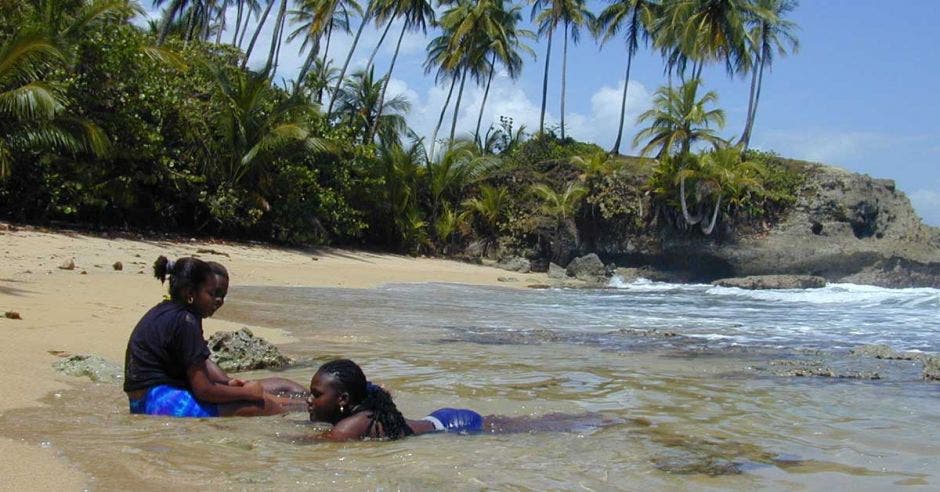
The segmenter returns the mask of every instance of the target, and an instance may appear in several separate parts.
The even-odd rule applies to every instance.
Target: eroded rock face
[[[226,372],[234,372],[258,369],[279,368],[294,362],[291,359],[281,354],[277,348],[262,338],[256,337],[247,327],[234,332],[221,331],[214,334],[210,337],[208,344],[211,353],[210,358]]]
[[[825,287],[827,283],[825,279],[817,276],[795,275],[763,275],[759,276],[753,276],[721,279],[713,282],[713,285],[725,287],[733,287],[752,290],[777,289],[796,289],[819,288]]]

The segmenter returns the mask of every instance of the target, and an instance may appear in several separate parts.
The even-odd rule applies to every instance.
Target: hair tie
[[[172,274],[172,271],[176,263],[176,261],[171,259],[168,259],[166,264],[166,268],[167,274]]]

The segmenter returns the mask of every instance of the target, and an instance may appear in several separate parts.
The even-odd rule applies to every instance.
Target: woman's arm
[[[215,362],[210,359],[206,359],[206,365],[207,373],[210,380],[214,382],[224,384],[228,384],[231,379]]]
[[[246,382],[240,386],[234,386],[212,380],[209,367],[209,362],[207,358],[201,363],[195,364],[187,369],[187,378],[194,395],[197,399],[212,403],[227,403],[237,401],[259,401],[264,400],[264,393],[262,385],[255,381]]]

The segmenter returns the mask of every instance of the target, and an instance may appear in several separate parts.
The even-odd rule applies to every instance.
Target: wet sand
[[[153,261],[160,253],[169,257],[192,255],[226,264],[231,274],[233,285],[262,285],[367,288],[387,283],[438,282],[522,287],[544,281],[544,275],[522,275],[493,268],[443,260],[333,249],[307,250],[281,248],[268,245],[149,239],[115,239],[65,231],[51,232],[29,228],[13,228],[0,222],[0,314],[12,311],[20,314],[20,321],[0,316],[0,328],[5,338],[0,347],[0,368],[4,376],[4,398],[0,400],[0,415],[14,408],[40,407],[42,397],[68,388],[77,381],[52,371],[56,351],[77,354],[96,354],[116,362],[122,362],[128,334],[142,314],[160,300],[166,289],[150,274]],[[81,489],[91,478],[64,460],[56,451],[0,437],[0,476],[5,477],[1,489],[22,490]],[[280,330],[252,327],[255,333],[277,344],[292,341],[290,334]],[[205,324],[206,333],[239,328],[245,324],[209,319]],[[497,279],[510,275],[520,281],[506,285]],[[73,270],[59,268],[70,260],[74,262]],[[112,266],[121,261],[123,269],[119,271]]]

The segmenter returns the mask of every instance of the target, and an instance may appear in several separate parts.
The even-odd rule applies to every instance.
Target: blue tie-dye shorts
[[[166,385],[159,385],[150,388],[142,399],[129,401],[130,413],[139,414],[179,417],[219,417],[218,405],[199,401],[194,396],[189,390],[182,388]]]

